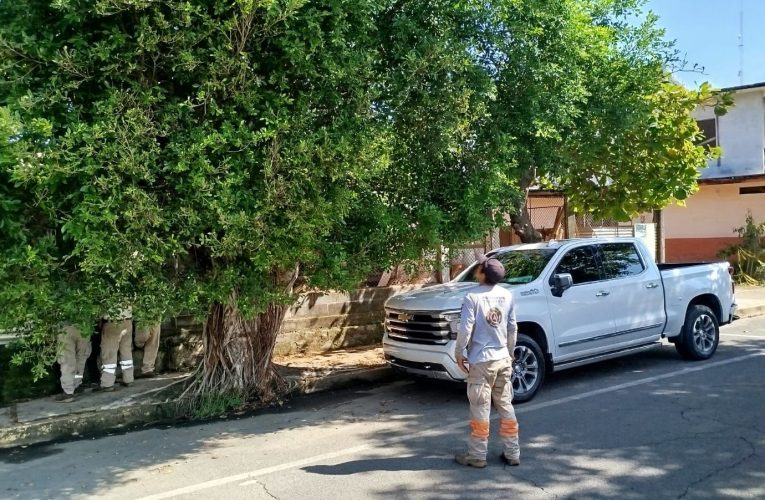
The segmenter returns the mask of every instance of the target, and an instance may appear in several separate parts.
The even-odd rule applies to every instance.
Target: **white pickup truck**
[[[719,326],[731,322],[735,314],[734,287],[728,262],[693,264],[655,264],[643,242],[633,238],[593,238],[517,245],[498,249],[489,254],[503,262],[507,273],[502,285],[511,291],[515,300],[519,334],[513,356],[515,402],[524,402],[534,397],[547,373],[638,352],[661,345],[664,338],[673,343],[681,356],[691,360],[708,359],[716,352],[719,339]],[[476,284],[473,265],[447,284],[425,288],[391,297],[385,304],[384,354],[390,367],[411,375],[450,380],[464,380],[465,376],[454,360],[454,349],[463,298]]]

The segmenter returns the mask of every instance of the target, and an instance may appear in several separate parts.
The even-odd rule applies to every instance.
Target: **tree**
[[[417,257],[435,244],[473,239],[492,226],[491,209],[506,207],[512,186],[502,171],[478,167],[468,159],[475,118],[484,114],[491,81],[469,56],[471,9],[454,9],[451,2],[344,0],[242,0],[238,1],[100,0],[93,4],[72,0],[0,2],[0,89],[3,191],[0,320],[2,327],[24,327],[29,348],[42,365],[52,360],[53,338],[62,321],[88,325],[103,315],[131,305],[140,321],[186,310],[204,319],[205,358],[197,385],[198,394],[219,393],[269,398],[275,380],[270,358],[285,308],[302,288],[352,287],[370,271]]]
[[[657,17],[649,12],[639,23],[642,0],[574,0],[554,2],[494,2],[490,8],[492,20],[484,31],[487,59],[497,86],[497,97],[492,103],[483,141],[492,161],[514,166],[520,192],[527,193],[532,185],[558,189],[566,195],[572,210],[625,221],[638,212],[661,208],[671,202],[684,200],[694,189],[698,171],[717,152],[694,145],[700,133],[690,113],[699,104],[715,105],[726,101],[706,83],[697,90],[686,89],[672,80],[671,69],[684,67],[672,42],[665,41],[663,31],[656,26]],[[541,241],[541,234],[533,228],[524,202],[512,214],[512,225],[522,241]]]
[[[444,0],[195,0],[0,1],[0,279],[0,328],[20,328],[39,369],[52,360],[53,338],[64,321],[88,326],[97,318],[129,305],[143,321],[186,310],[204,319],[205,356],[196,387],[199,394],[271,397],[275,378],[270,358],[286,306],[306,288],[349,288],[371,271],[420,258],[435,247],[473,240],[501,221],[503,212],[523,215],[524,193],[534,183],[552,183],[575,192],[574,207],[592,208],[594,193],[602,193],[606,211],[662,203],[692,188],[691,167],[699,166],[705,154],[687,143],[697,130],[687,114],[697,96],[672,86],[662,65],[666,52],[659,33],[648,24],[634,29],[621,20],[641,3],[628,0],[510,0],[453,2]],[[630,187],[633,177],[648,172],[658,179],[680,172],[679,180],[645,195]],[[639,154],[650,166],[626,157]]]

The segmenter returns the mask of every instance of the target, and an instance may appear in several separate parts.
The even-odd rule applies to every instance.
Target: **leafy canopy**
[[[297,268],[308,287],[351,288],[371,271],[421,256],[429,249],[475,239],[521,205],[523,188],[535,182],[566,189],[575,208],[619,217],[688,196],[708,152],[692,144],[699,132],[688,112],[712,91],[691,92],[673,83],[666,70],[673,53],[650,15],[642,25],[626,22],[643,4],[636,0],[496,0],[492,1],[344,0],[33,0],[0,3],[0,282],[0,328],[25,327],[29,341],[51,359],[50,341],[62,321],[85,325],[130,304],[141,321],[184,310],[203,315],[210,305],[237,298],[244,311],[256,312],[272,302],[288,302],[284,282]]]

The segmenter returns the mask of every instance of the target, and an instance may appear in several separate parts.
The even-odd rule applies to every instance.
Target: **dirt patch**
[[[381,367],[385,365],[382,347],[362,347],[337,350],[321,353],[297,354],[275,357],[274,361],[279,371],[284,375],[297,373],[314,372],[324,373],[355,370],[357,369]]]

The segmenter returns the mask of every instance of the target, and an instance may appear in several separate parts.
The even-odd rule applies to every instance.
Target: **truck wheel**
[[[513,373],[512,380],[514,397],[513,402],[520,403],[531,400],[535,395],[543,382],[546,370],[546,363],[542,350],[536,341],[530,337],[524,334],[519,334],[517,338],[516,345],[513,351]]]
[[[676,349],[681,356],[685,359],[692,360],[703,360],[711,358],[716,351],[719,341],[719,326],[717,318],[710,308],[702,305],[691,305],[688,310],[682,332],[679,339],[675,344]]]

